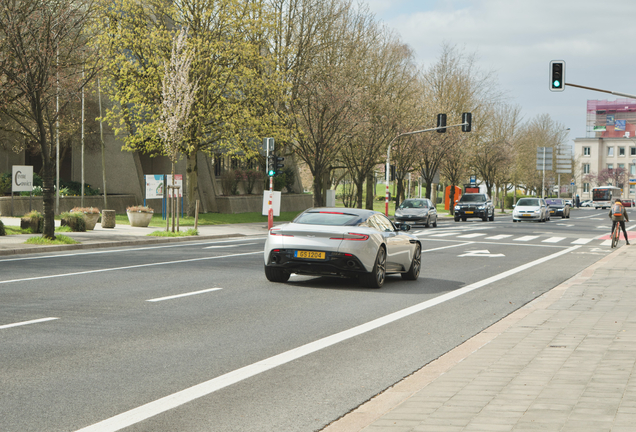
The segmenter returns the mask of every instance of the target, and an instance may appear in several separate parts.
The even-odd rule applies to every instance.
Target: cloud
[[[634,49],[632,43],[636,38],[636,27],[630,24],[628,18],[636,15],[636,0],[619,0],[606,4],[593,0],[498,0],[392,1],[366,0],[370,8],[377,16],[400,34],[403,41],[413,48],[418,62],[425,66],[434,63],[440,54],[442,43],[456,45],[467,53],[475,53],[483,70],[496,72],[500,82],[516,103],[520,104],[527,117],[547,112],[557,120],[570,126],[575,136],[585,136],[585,112],[587,99],[615,99],[612,95],[567,87],[563,93],[553,93],[548,90],[548,65],[550,60],[558,59],[566,61],[566,82],[635,94],[632,69]]]

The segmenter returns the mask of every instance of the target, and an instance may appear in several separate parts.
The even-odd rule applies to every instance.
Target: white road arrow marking
[[[466,251],[466,253],[461,255],[458,256],[460,257],[503,257],[506,255],[502,254],[492,254],[487,250],[477,250],[475,251]]]

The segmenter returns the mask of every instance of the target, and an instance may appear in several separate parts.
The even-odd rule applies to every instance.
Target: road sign
[[[636,178],[630,178],[629,180],[629,184],[632,185],[632,184],[636,184]]]

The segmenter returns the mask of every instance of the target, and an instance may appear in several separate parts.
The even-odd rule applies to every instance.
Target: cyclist
[[[612,228],[611,232],[613,233],[617,223],[619,223],[625,237],[626,242],[627,246],[631,244],[629,243],[625,226],[625,221],[630,222],[625,208],[622,204],[621,200],[618,197],[610,209],[609,216],[612,220]]]

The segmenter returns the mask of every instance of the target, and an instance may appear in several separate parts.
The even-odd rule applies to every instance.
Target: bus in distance
[[[621,198],[621,189],[617,187],[611,186],[602,186],[598,187],[594,187],[592,190],[592,206],[596,209],[601,208],[603,209],[611,207],[611,206],[616,198]]]

